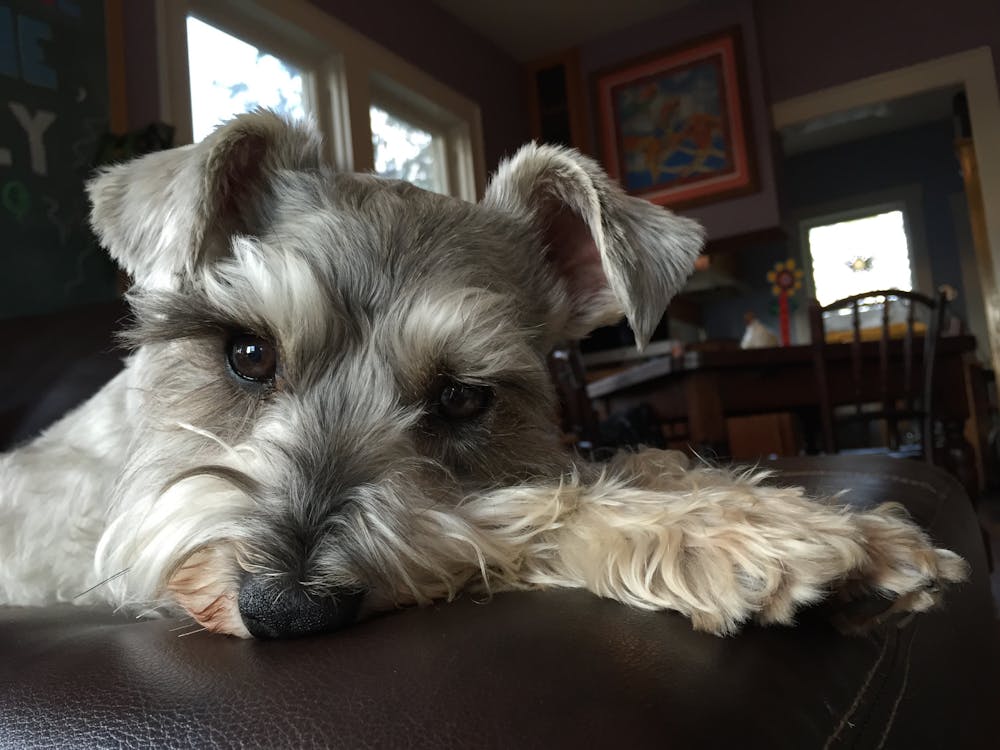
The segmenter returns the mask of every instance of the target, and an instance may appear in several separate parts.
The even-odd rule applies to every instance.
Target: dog
[[[938,548],[893,504],[861,512],[762,482],[764,474],[693,466],[677,452],[624,452],[605,464],[590,463],[562,447],[545,356],[558,341],[581,339],[596,327],[627,318],[642,348],[673,294],[683,285],[704,242],[699,224],[622,192],[591,159],[559,146],[527,145],[500,166],[477,205],[371,175],[343,174],[324,165],[316,131],[263,110],[235,117],[200,143],[103,169],[88,185],[92,224],[103,245],[135,282],[127,296],[135,318],[123,338],[132,348],[124,370],[95,396],[33,441],[0,458],[0,605],[42,605],[56,601],[103,602],[136,610],[184,612],[208,632],[268,639],[334,631],[378,611],[454,597],[460,592],[580,587],[635,607],[680,611],[700,630],[727,636],[746,623],[792,623],[798,609],[827,597],[884,596],[889,614],[923,611],[938,603],[944,586],[967,578],[967,565],[957,554]]]

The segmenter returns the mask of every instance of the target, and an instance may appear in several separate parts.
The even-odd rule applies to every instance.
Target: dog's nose
[[[357,590],[341,590],[322,596],[311,595],[302,587],[265,576],[249,574],[243,579],[238,598],[238,607],[245,626],[255,638],[289,638],[337,630],[355,621],[364,592]]]

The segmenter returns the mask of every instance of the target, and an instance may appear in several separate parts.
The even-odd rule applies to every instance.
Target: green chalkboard
[[[116,269],[97,244],[87,225],[87,204],[82,185],[92,171],[100,139],[109,129],[109,91],[107,65],[105,3],[101,0],[0,0],[0,318],[41,313],[113,298],[116,292]]]

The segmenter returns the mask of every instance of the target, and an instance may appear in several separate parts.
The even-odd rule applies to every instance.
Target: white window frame
[[[439,175],[448,195],[461,195],[469,186],[463,185],[463,165],[468,168],[465,158],[469,141],[469,126],[451,113],[434,106],[414,93],[401,88],[392,81],[376,74],[370,82],[370,103],[403,121],[431,134],[434,139],[434,146],[440,171]]]
[[[370,171],[375,168],[370,118],[370,105],[391,107],[391,111],[444,139],[447,190],[451,195],[473,202],[483,195],[486,177],[481,114],[479,105],[304,0],[156,0],[162,118],[175,126],[175,141],[180,145],[192,142],[191,101],[189,81],[186,18],[190,14],[285,61],[304,72],[304,101],[323,135],[329,160],[336,168],[346,171]]]

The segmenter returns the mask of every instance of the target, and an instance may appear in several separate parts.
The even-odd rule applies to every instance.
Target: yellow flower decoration
[[[773,270],[767,272],[767,279],[772,285],[772,294],[776,296],[782,295],[793,296],[795,292],[802,288],[803,270],[796,268],[795,259],[789,259],[785,261],[776,263]]]

